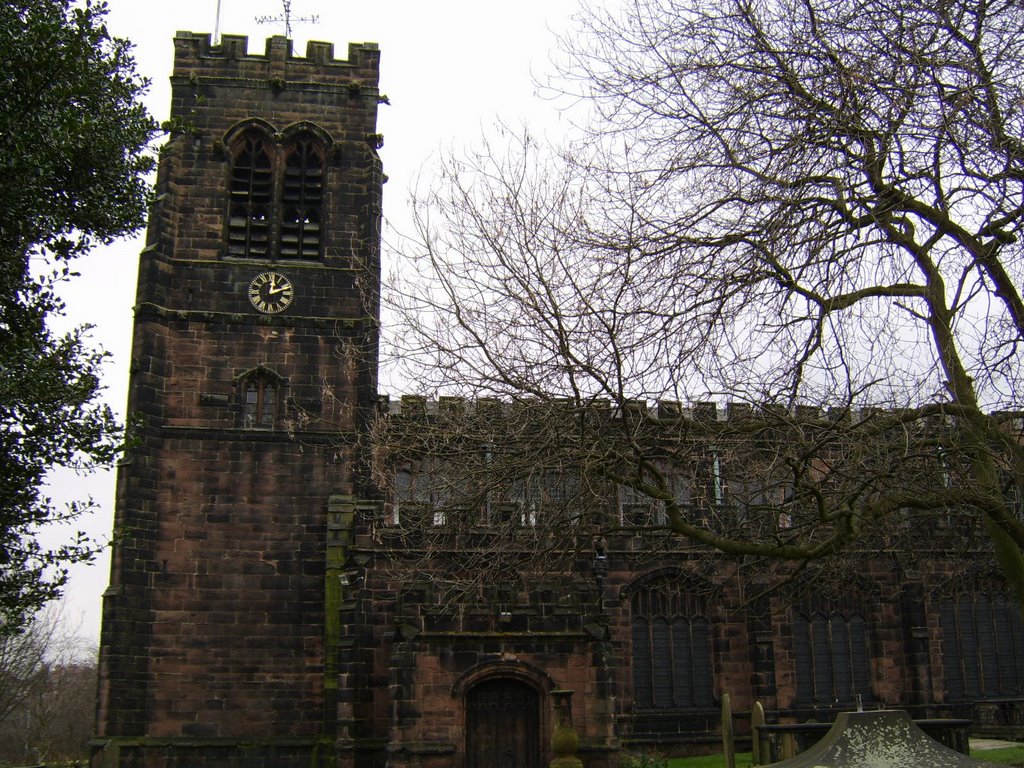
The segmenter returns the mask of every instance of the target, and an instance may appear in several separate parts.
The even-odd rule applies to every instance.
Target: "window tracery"
[[[311,131],[296,131],[279,142],[273,140],[262,126],[247,128],[233,142],[229,188],[227,235],[227,254],[232,257],[313,260],[321,257],[325,162],[325,142]]]
[[[1017,696],[1024,694],[1024,625],[1019,607],[1004,595],[974,593],[947,600],[940,606],[940,625],[942,632],[942,648],[946,695],[949,700],[956,701]]]
[[[695,709],[708,708],[714,706],[711,626],[704,600],[694,594],[684,592],[678,584],[666,580],[642,587],[631,599],[632,662],[634,699],[637,707],[643,709]]]
[[[798,703],[830,705],[854,703],[859,695],[863,702],[871,698],[868,640],[869,631],[867,622],[862,612],[851,604],[842,605],[823,598],[808,601],[793,611],[791,627],[796,681],[796,695]]]
[[[267,370],[258,368],[241,376],[238,380],[241,402],[241,424],[244,429],[275,429],[278,425],[281,407],[283,384],[279,377]]]
[[[271,161],[272,151],[264,137],[254,133],[243,136],[234,158],[231,175],[229,195],[228,252],[229,256],[251,257],[266,257],[268,253],[273,191],[273,171]]]
[[[296,139],[288,150],[284,171],[282,194],[282,210],[279,250],[280,257],[290,259],[314,259],[320,256],[320,224],[323,195],[323,158],[319,145],[310,137],[304,136]]]

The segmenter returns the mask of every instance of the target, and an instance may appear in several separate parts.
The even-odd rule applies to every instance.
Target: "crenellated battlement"
[[[174,37],[175,55],[175,77],[198,79],[274,79],[284,82],[302,82],[349,87],[353,82],[366,86],[376,86],[378,81],[380,52],[376,43],[349,43],[347,59],[336,59],[334,43],[318,41],[308,41],[304,56],[296,56],[292,49],[292,41],[282,36],[272,36],[266,40],[263,53],[250,53],[248,35],[223,35],[219,44],[213,44],[211,34],[178,31]]]
[[[756,406],[746,402],[728,402],[723,405],[713,402],[696,402],[629,400],[613,405],[609,399],[595,399],[580,407],[616,420],[626,414],[644,417],[652,421],[668,423],[684,421],[709,423],[737,423],[770,414],[774,421],[800,423],[804,424],[821,420],[836,423],[843,421],[865,421],[875,417],[901,415],[906,411],[865,407],[857,409],[826,408],[802,404],[790,409],[772,405]],[[385,394],[378,394],[378,413],[401,417],[408,420],[456,414],[469,416],[490,413],[511,413],[517,408],[546,409],[553,414],[561,406],[569,410],[578,406],[568,400],[504,400],[486,396],[474,400],[457,397],[441,397],[435,400],[417,395],[403,395],[395,400]],[[997,411],[989,415],[1011,432],[1024,432],[1024,412]],[[920,421],[933,427],[945,419],[939,411],[919,414]]]
[[[723,409],[716,402],[696,402],[685,404],[678,401],[665,401],[629,400],[615,406],[608,399],[595,399],[584,406],[593,412],[602,412],[616,419],[627,413],[659,421],[689,420],[709,422],[726,421],[737,421],[752,417],[758,410],[748,403],[728,402]],[[379,395],[379,408],[381,413],[407,417],[428,416],[456,412],[468,414],[477,413],[489,409],[513,409],[535,403],[538,407],[557,408],[562,402],[567,407],[571,406],[570,401],[533,401],[527,400],[505,401],[494,398],[483,398],[471,400],[455,397],[444,397],[434,400],[415,395],[404,395],[394,401],[387,395]],[[793,414],[801,420],[820,418],[823,410],[809,406],[798,406]]]
[[[173,203],[192,235],[175,242],[188,244],[190,257],[215,258],[223,253],[221,222],[227,197],[225,162],[238,147],[236,138],[258,124],[262,136],[281,145],[297,132],[316,136],[326,154],[325,205],[332,206],[360,200],[374,216],[379,214],[382,177],[376,151],[384,141],[375,127],[381,98],[378,90],[380,51],[375,43],[350,43],[347,60],[336,58],[333,43],[309,41],[305,57],[292,54],[292,41],[281,35],[267,39],[262,53],[249,52],[249,38],[243,35],[225,35],[214,45],[209,34],[180,31],[176,34],[171,106],[172,139],[188,133],[189,142],[171,142],[162,160],[165,179],[188,167],[196,174],[179,187]],[[333,213],[325,209],[323,224],[323,256],[345,258],[352,242],[373,243],[371,223],[357,233],[352,228],[351,211]],[[161,206],[161,212],[169,217],[174,211],[171,203]],[[214,224],[191,230],[193,220]],[[330,175],[343,167],[349,171],[342,175]]]

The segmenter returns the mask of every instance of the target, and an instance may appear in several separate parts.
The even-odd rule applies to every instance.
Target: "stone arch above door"
[[[534,687],[537,691],[545,695],[558,688],[555,680],[543,670],[529,663],[516,660],[514,661],[491,661],[479,663],[462,673],[452,685],[451,694],[454,698],[462,698],[468,689],[487,679],[499,677],[519,679]]]

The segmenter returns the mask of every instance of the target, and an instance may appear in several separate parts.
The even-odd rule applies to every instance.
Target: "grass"
[[[973,750],[970,757],[998,764],[1024,768],[1024,745],[1020,746],[987,750]],[[724,759],[721,754],[686,758],[672,758],[667,761],[668,768],[724,768]],[[736,768],[751,768],[751,753],[736,753]]]
[[[1024,766],[1024,746],[986,750],[973,750],[971,756],[974,758],[1005,765],[1018,766]]]
[[[724,757],[720,754],[686,758],[673,758],[668,761],[668,768],[724,768],[725,764]],[[749,768],[751,765],[751,753],[747,752],[738,752],[736,755],[736,768]]]

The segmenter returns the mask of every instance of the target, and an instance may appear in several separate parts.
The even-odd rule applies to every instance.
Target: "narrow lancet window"
[[[268,255],[272,212],[273,178],[272,160],[264,139],[257,135],[248,135],[243,138],[234,159],[231,176],[230,190],[228,240],[228,254],[237,257],[255,257],[262,258]]]
[[[243,395],[243,426],[248,429],[270,429],[275,427],[279,406],[279,388],[274,382],[265,377],[259,376],[252,376],[245,381]]]
[[[319,146],[310,138],[305,137],[297,139],[289,150],[285,166],[282,193],[282,212],[279,257],[286,259],[316,259],[320,257],[321,212],[323,196],[323,159]]]

